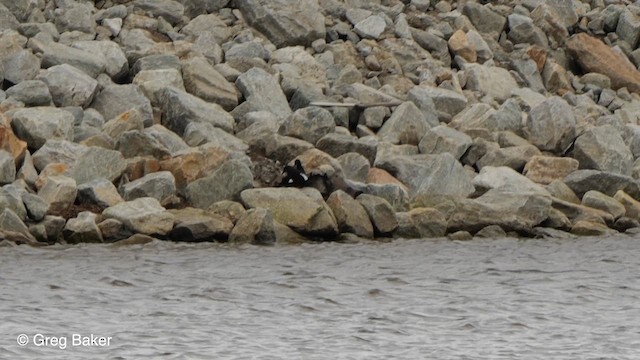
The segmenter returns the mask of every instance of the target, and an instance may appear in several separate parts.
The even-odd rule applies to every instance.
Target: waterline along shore
[[[157,239],[194,242],[215,241],[261,244],[401,238],[564,237],[637,233],[640,228],[640,7],[628,0],[500,0],[496,1],[374,0],[107,0],[0,0],[0,238],[3,244],[106,243],[144,243]]]

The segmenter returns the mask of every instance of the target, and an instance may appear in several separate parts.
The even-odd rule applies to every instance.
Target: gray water
[[[508,239],[459,242],[444,240],[398,240],[388,243],[365,242],[354,244],[329,243],[266,247],[207,244],[190,245],[161,242],[125,247],[102,245],[38,248],[25,247],[0,248],[0,359],[527,359],[640,359],[640,239],[622,236],[603,239],[585,238],[570,240],[524,240]],[[91,336],[111,337],[108,346],[73,346],[74,337]],[[25,334],[29,343],[23,347],[16,344],[18,335]],[[45,335],[51,338],[43,345]]]

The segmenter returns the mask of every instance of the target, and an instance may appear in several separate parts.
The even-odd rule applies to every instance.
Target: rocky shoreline
[[[637,232],[640,227],[640,71],[640,7],[629,0],[505,0],[493,1],[373,0],[0,0],[0,240],[11,243],[45,244],[99,242],[141,243],[155,238],[179,241],[222,241],[261,244],[332,240],[447,237],[458,239],[507,236],[552,237]],[[284,166],[297,160],[325,181],[302,188],[277,186]]]

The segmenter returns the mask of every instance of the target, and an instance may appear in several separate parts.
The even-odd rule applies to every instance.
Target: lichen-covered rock
[[[87,182],[102,178],[104,178],[112,182],[119,178],[126,169],[126,163],[124,157],[120,152],[99,147],[90,146],[77,157],[69,172],[69,176],[73,178],[79,186]]]

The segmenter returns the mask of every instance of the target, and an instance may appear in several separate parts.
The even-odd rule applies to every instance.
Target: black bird
[[[284,167],[282,176],[283,176],[280,186],[293,187],[302,187],[306,186],[309,180],[309,177],[306,173],[299,159],[295,159],[294,167],[287,165]]]

